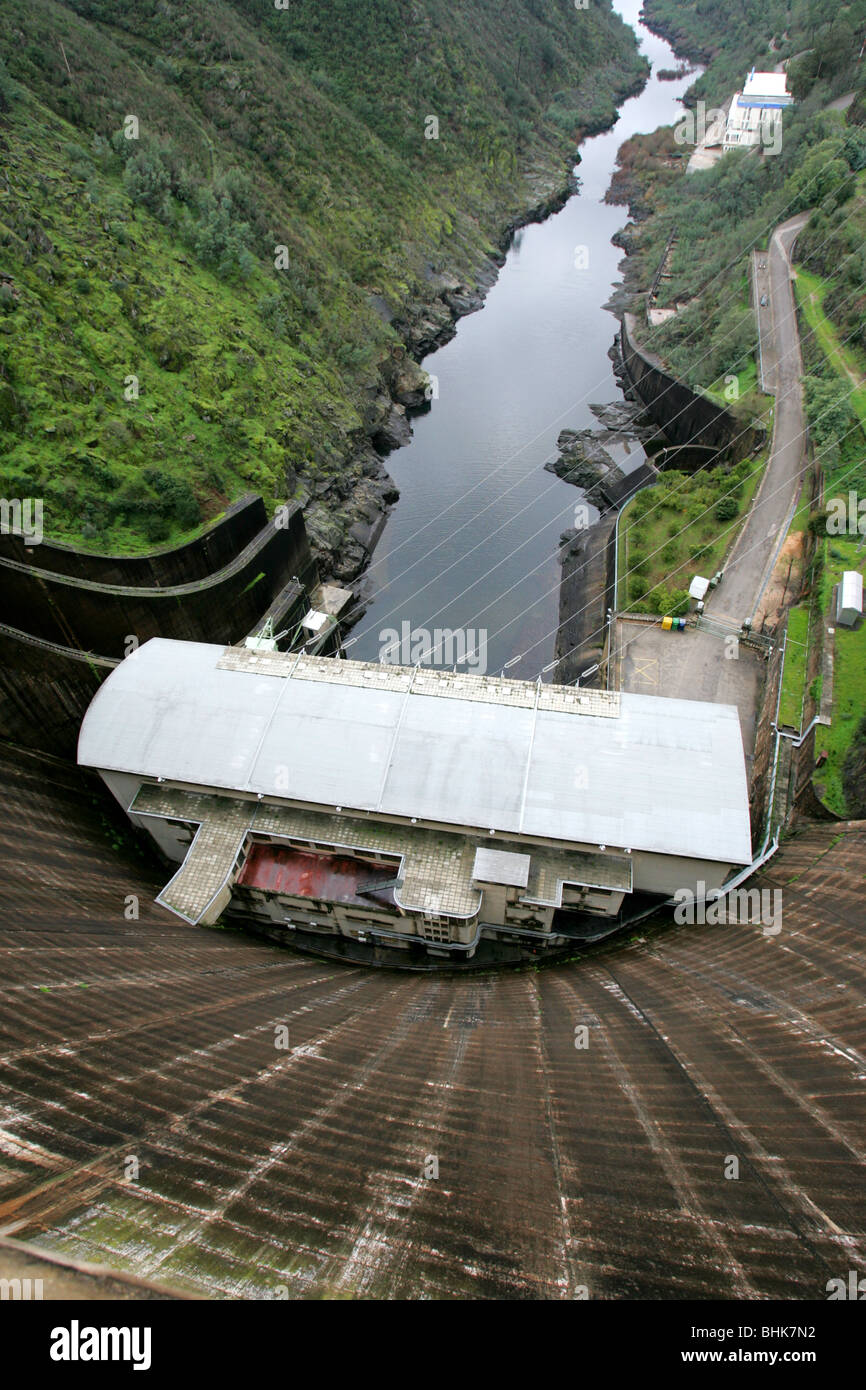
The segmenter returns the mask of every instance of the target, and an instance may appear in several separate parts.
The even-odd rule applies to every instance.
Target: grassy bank
[[[831,282],[798,266],[796,274],[795,296],[803,318],[830,367],[836,374],[842,384],[848,387],[848,401],[862,424],[866,429],[866,355],[849,341],[845,340],[825,310],[825,301],[834,288]]]
[[[743,460],[732,470],[721,466],[691,474],[665,471],[657,484],[638,493],[624,508],[620,518],[618,591],[620,612],[680,615],[688,612],[688,584],[696,574],[709,578],[723,566],[724,559],[749,507],[761,477],[765,458]]]
[[[801,731],[803,722],[803,710],[806,690],[805,683],[809,638],[809,609],[807,603],[790,608],[788,616],[787,639],[785,651],[785,665],[779,709],[779,723]]]
[[[818,599],[823,626],[835,629],[822,639],[833,643],[834,662],[831,725],[817,728],[816,751],[826,759],[815,775],[815,786],[829,808],[841,815],[854,814],[866,790],[850,762],[866,706],[866,627],[851,629],[836,624],[832,593],[844,570],[863,570],[866,563],[866,540],[860,531],[859,499],[866,497],[866,396],[862,350],[854,340],[849,342],[828,311],[828,305],[837,302],[838,281],[797,267],[796,292],[806,364],[805,395],[811,436],[824,470],[824,507],[810,522],[817,536]],[[844,277],[845,263],[839,263],[840,275]],[[810,642],[822,634],[811,631]]]
[[[815,774],[816,785],[826,804],[840,815],[854,814],[846,791],[845,767],[866,708],[866,625],[849,628],[836,624],[833,606],[833,591],[844,570],[858,570],[863,573],[866,562],[866,537],[856,532],[827,536],[821,540],[823,563],[821,582],[821,608],[828,626],[834,628],[832,639],[834,655],[832,723],[816,730],[816,752],[826,754],[826,762]],[[848,464],[826,480],[825,498],[848,497],[849,488],[857,489],[851,478]],[[859,787],[860,798],[866,788]],[[864,496],[862,488],[857,495]]]

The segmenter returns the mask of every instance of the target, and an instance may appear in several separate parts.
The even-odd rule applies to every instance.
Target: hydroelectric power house
[[[730,706],[486,677],[154,638],[120,664],[99,689],[82,724],[78,762],[96,769],[133,823],[146,831],[167,859],[180,865],[158,900],[189,923],[213,924],[226,913],[307,949],[382,962],[425,965],[518,959],[604,936],[646,905],[703,881],[712,890],[751,860],[747,782],[737,710]]]

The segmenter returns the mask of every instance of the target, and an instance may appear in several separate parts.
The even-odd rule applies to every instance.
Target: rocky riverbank
[[[312,494],[302,495],[310,538],[324,572],[345,584],[355,582],[359,595],[363,597],[363,576],[398,494],[385,462],[389,453],[411,441],[411,416],[430,410],[429,379],[418,363],[454,338],[460,318],[482,308],[489,290],[496,281],[516,232],[523,226],[542,222],[560,210],[579,187],[574,167],[580,163],[579,149],[570,159],[568,172],[554,179],[547,168],[528,172],[531,204],[507,222],[490,252],[476,261],[461,275],[428,267],[425,274],[425,292],[394,310],[381,298],[374,300],[377,311],[398,333],[405,347],[380,366],[379,379],[369,386],[369,404],[365,422],[339,476],[324,479]],[[647,80],[648,72],[623,86],[618,105],[640,91]],[[611,127],[615,120],[587,124],[580,132],[580,142]]]
[[[344,584],[361,578],[399,493],[384,463],[390,451],[410,443],[412,416],[431,409],[429,377],[418,362],[455,337],[459,319],[482,308],[487,294],[496,280],[517,229],[544,220],[561,209],[577,187],[577,178],[571,170],[561,183],[541,195],[532,206],[510,220],[501,233],[497,246],[462,277],[428,267],[425,275],[427,294],[409,301],[395,313],[381,297],[373,301],[378,312],[397,332],[405,345],[380,365],[379,379],[368,387],[369,402],[363,426],[339,476],[326,478],[312,492],[301,495],[309,534],[323,571]]]
[[[606,405],[589,405],[601,425],[598,429],[562,430],[557,440],[558,454],[545,464],[545,470],[582,489],[588,503],[602,511],[614,504],[626,480],[633,473],[633,467],[624,472],[614,454],[625,455],[623,462],[632,462],[630,456],[634,451],[663,446],[666,441],[660,431],[637,403],[627,400]]]
[[[581,490],[581,498],[575,508],[576,526],[562,533],[559,559],[562,568],[559,599],[559,622],[554,654],[559,663],[553,680],[559,684],[572,684],[581,676],[588,685],[604,685],[604,662],[609,608],[613,603],[614,530],[619,509],[635,492],[655,481],[657,470],[647,457],[626,472],[616,461],[661,444],[662,436],[638,404],[628,401],[590,407],[599,422],[599,429],[563,430],[557,440],[558,454],[544,467]]]
[[[641,21],[646,29],[669,44],[679,64],[687,68],[708,65],[714,56],[713,51],[696,43],[685,27],[664,18],[657,13],[652,0],[644,0],[641,15]]]

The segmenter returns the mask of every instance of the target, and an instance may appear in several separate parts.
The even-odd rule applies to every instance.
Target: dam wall
[[[0,740],[26,748],[35,748],[59,757],[74,757],[80,723],[87,708],[101,683],[117,663],[108,659],[37,639],[24,632],[0,624]]]
[[[176,549],[134,557],[100,556],[46,543],[26,545],[18,535],[0,536],[0,739],[61,757],[74,758],[81,719],[103,678],[137,646],[155,636],[232,645],[260,627],[265,615],[289,629],[296,628],[309,605],[308,593],[319,581],[300,505],[292,504],[279,513],[279,524],[268,516],[261,498],[245,498],[204,535]],[[211,573],[206,570],[210,561],[223,561]]]
[[[44,540],[37,546],[29,545],[21,535],[0,533],[0,559],[35,565],[54,574],[114,586],[170,587],[208,578],[236,558],[267,525],[269,518],[262,497],[256,494],[246,494],[228,507],[223,515],[199,535],[182,545],[157,549],[141,555],[112,555],[80,550],[71,545]]]
[[[624,372],[623,389],[633,394],[672,444],[681,447],[709,447],[736,461],[753,453],[763,442],[763,432],[742,422],[732,413],[699,394],[667,372],[659,361],[635,343],[629,328],[630,314],[621,319],[619,351]]]

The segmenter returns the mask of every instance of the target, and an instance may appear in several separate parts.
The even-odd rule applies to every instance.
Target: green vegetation
[[[787,57],[789,82],[798,104],[784,115],[782,149],[774,155],[743,151],[725,155],[710,169],[684,177],[692,144],[678,144],[673,128],[636,137],[623,147],[614,195],[628,202],[639,223],[629,238],[629,285],[645,291],[673,232],[676,239],[657,303],[681,309],[676,317],[646,333],[645,341],[683,381],[747,417],[770,414],[754,378],[755,328],[750,293],[748,251],[765,247],[772,227],[800,210],[812,213],[798,240],[797,296],[805,374],[804,397],[811,442],[825,477],[825,509],[811,516],[807,489],[800,501],[791,532],[813,532],[816,548],[804,601],[790,610],[779,722],[801,729],[806,707],[821,701],[822,675],[806,686],[809,647],[825,623],[834,626],[830,594],[844,569],[864,569],[866,540],[857,530],[857,500],[866,497],[866,72],[860,58],[866,27],[866,0],[840,6],[821,0],[755,5],[749,0],[644,0],[646,17],[686,53],[709,66],[690,94],[714,106],[732,94],[750,66],[770,67]],[[832,727],[817,729],[816,748],[825,758],[815,782],[827,805],[840,814],[866,815],[866,627],[836,629]],[[667,571],[683,565],[682,550],[693,538],[696,551],[704,537],[697,525],[675,538],[690,513],[687,501],[679,518],[671,505],[653,508],[653,490],[632,502],[622,523],[621,577],[630,563],[638,572],[624,581],[632,608],[661,612],[685,611],[685,589],[668,590]],[[844,530],[834,535],[835,498],[847,501],[854,498]],[[827,109],[834,98],[852,90],[856,96],[846,113]],[[720,566],[709,547],[699,566],[705,574]],[[733,509],[721,498],[712,509],[719,521]],[[725,399],[731,376],[736,377],[738,401]]]
[[[780,155],[762,159],[755,153],[728,153],[710,170],[657,182],[650,196],[656,212],[641,228],[634,274],[640,266],[640,282],[646,284],[659,260],[671,230],[676,229],[678,238],[671,261],[671,278],[663,284],[659,306],[683,305],[682,312],[646,333],[646,345],[662,356],[676,374],[693,386],[712,387],[721,378],[750,370],[757,347],[755,317],[750,301],[749,248],[765,246],[769,229],[786,217],[821,200],[822,186],[826,183],[825,203],[836,202],[850,214],[855,185],[852,175],[861,147],[850,142],[842,113],[821,111],[819,94],[785,115],[784,142]],[[762,399],[757,392],[739,405],[760,410]]]
[[[331,555],[340,550],[370,472],[369,438],[387,414],[395,351],[441,290],[442,271],[470,281],[508,222],[564,185],[568,160],[583,129],[612,119],[618,98],[646,71],[629,30],[604,2],[578,13],[567,0],[513,0],[506,24],[495,0],[428,0],[410,14],[399,0],[297,0],[281,10],[261,0],[142,0],[123,6],[112,0],[7,0],[0,80],[0,450],[0,495],[45,497],[48,533],[103,549],[130,549],[178,540],[248,487],[269,499],[315,498],[308,511],[313,537]]]
[[[816,209],[798,240],[797,255],[807,270],[823,280],[805,281],[811,293],[816,293],[819,308],[835,325],[847,350],[854,354],[854,364],[861,375],[866,353],[866,263],[864,259],[864,240],[866,236],[866,173],[863,169],[863,152],[855,151],[853,157],[859,166],[852,195],[843,205],[834,200]],[[816,315],[817,327],[824,333],[823,316]],[[860,139],[864,132],[860,126],[853,133]]]
[[[674,471],[664,472],[657,484],[638,493],[624,508],[620,520],[619,565],[619,607],[622,612],[680,615],[688,612],[688,586],[695,573],[709,578],[721,568],[727,551],[750,504],[763,470],[764,458],[741,461],[735,468],[716,467],[691,474]]]
[[[741,84],[745,73],[753,66],[768,70],[784,59],[790,59],[790,85],[797,99],[807,94],[817,80],[838,85],[850,71],[852,50],[856,56],[862,39],[866,10],[861,0],[837,5],[830,0],[705,0],[644,0],[643,9],[648,23],[675,43],[678,51],[709,66],[694,88],[695,95],[712,103],[724,99]]]
[[[809,267],[823,274],[821,256],[844,272],[838,287],[827,296],[830,315],[845,302],[852,321],[864,333],[864,223],[859,207],[861,172],[866,169],[865,76],[859,53],[866,27],[866,0],[835,8],[826,0],[812,0],[791,6],[774,0],[757,7],[749,0],[646,0],[647,17],[691,54],[710,64],[689,95],[713,107],[730,97],[752,65],[771,67],[789,57],[789,83],[797,98],[796,106],[784,112],[781,148],[774,154],[751,151],[727,153],[711,168],[684,176],[694,144],[678,142],[674,127],[635,137],[622,149],[616,196],[627,199],[640,222],[630,241],[629,285],[644,290],[652,278],[672,231],[678,238],[657,300],[660,307],[682,306],[682,312],[646,333],[645,341],[683,380],[718,396],[725,378],[749,373],[756,348],[756,329],[750,299],[749,249],[764,249],[768,233],[778,222],[804,209],[819,209],[800,241],[818,261]],[[758,391],[741,392],[735,409],[742,414],[761,412],[764,402]],[[846,113],[826,109],[834,97],[851,89],[860,94]]]
[[[866,27],[866,0],[836,7],[823,0],[790,4],[772,0],[757,8],[748,0],[645,0],[648,21],[677,42],[680,50],[709,64],[691,95],[715,106],[732,94],[751,65],[770,67],[785,58],[796,107],[784,113],[782,150],[773,156],[747,152],[725,155],[713,168],[684,177],[692,146],[678,144],[673,129],[635,138],[621,152],[617,196],[627,198],[639,222],[630,242],[629,284],[642,289],[650,282],[672,231],[677,239],[657,303],[681,308],[679,314],[646,334],[646,343],[686,382],[726,405],[725,389],[736,376],[739,398],[732,407],[746,417],[768,413],[754,379],[755,326],[750,301],[748,250],[765,248],[771,227],[799,211],[811,210],[809,223],[799,237],[797,294],[805,372],[804,395],[811,440],[825,477],[825,511],[810,516],[807,494],[799,504],[791,531],[813,531],[817,544],[807,599],[790,611],[780,721],[800,729],[807,695],[812,705],[821,698],[821,675],[806,689],[809,642],[828,618],[832,588],[845,568],[863,569],[866,541],[856,533],[827,534],[832,499],[866,495],[866,419],[866,80],[860,54]],[[815,780],[827,804],[841,814],[866,815],[866,629],[836,629],[832,728],[819,728],[815,747],[827,757]],[[630,547],[632,554],[658,548],[680,561],[664,531],[675,519],[649,511]],[[662,572],[640,565],[638,581],[629,580],[629,600],[639,594],[639,584],[662,581]],[[850,90],[856,94],[846,113],[827,109],[834,98]],[[656,606],[648,593],[642,606]]]
[[[802,730],[802,724],[809,631],[809,605],[798,605],[789,609],[784,672],[779,709],[779,726],[785,725],[795,728],[798,732]]]
[[[765,413],[770,406],[772,397],[765,397],[759,389],[756,358],[751,357],[745,363],[740,370],[732,374],[732,379],[722,376],[709,386],[702,388],[703,393],[719,405],[728,409],[744,411],[748,409],[752,413]]]
[[[855,569],[862,573],[866,559],[866,538],[856,530],[857,518],[852,516],[853,532],[825,535],[819,540],[823,562],[820,594],[821,608],[828,624],[836,629],[833,636],[834,656],[832,724],[828,727],[819,727],[816,734],[816,752],[827,754],[825,764],[815,776],[825,803],[839,814],[866,815],[866,764],[863,760],[864,742],[862,726],[866,709],[866,624],[854,629],[836,625],[831,605],[833,589],[844,570]],[[859,497],[866,496],[866,466],[863,444],[860,440],[852,469],[853,447],[825,484],[825,498],[848,498],[849,488]]]
[[[845,569],[863,570],[866,557],[866,541],[859,531],[858,499],[866,497],[866,392],[855,384],[861,380],[861,348],[845,343],[826,311],[836,283],[799,269],[796,288],[800,317],[813,332],[804,338],[805,400],[812,441],[825,475],[823,508],[806,522],[816,535],[817,553],[814,569],[819,581],[815,602],[824,624],[835,628],[833,639],[834,657],[832,724],[816,730],[816,751],[826,757],[814,780],[825,803],[840,815],[866,814],[866,727],[866,628],[851,629],[835,625],[832,603],[833,589]]]
[[[855,346],[853,342],[843,338],[828,316],[824,306],[829,293],[831,296],[837,285],[798,268],[795,290],[798,305],[803,318],[838,380],[834,385],[835,391],[842,396],[848,407],[844,420],[837,420],[829,427],[844,430],[850,423],[852,410],[866,428],[866,363],[863,359],[866,355]],[[857,321],[859,327],[866,328],[866,317],[860,317]],[[819,409],[813,413],[820,417],[820,402]],[[814,385],[812,389],[814,402]]]

